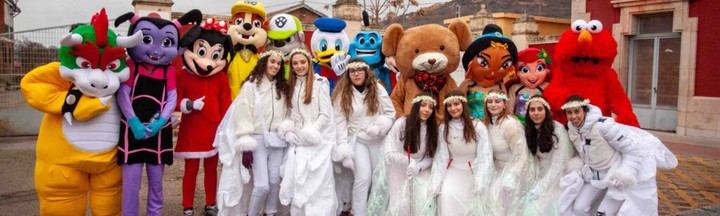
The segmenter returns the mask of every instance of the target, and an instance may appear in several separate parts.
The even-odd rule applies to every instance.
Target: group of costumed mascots
[[[305,35],[299,18],[285,13],[268,18],[262,2],[238,1],[231,7],[232,20],[203,19],[200,10],[191,10],[176,20],[164,20],[154,13],[142,17],[130,12],[117,17],[115,25],[131,22],[126,36],[120,36],[108,28],[109,22],[104,9],[92,16],[91,23],[75,25],[61,41],[58,61],[31,70],[21,81],[22,92],[30,106],[45,113],[38,135],[35,180],[42,215],[84,215],[88,204],[93,215],[127,215],[138,215],[142,169],[147,169],[148,199],[146,215],[161,215],[163,207],[163,173],[176,157],[185,161],[182,189],[184,215],[192,215],[197,173],[204,164],[205,215],[287,214],[306,215],[331,215],[352,210],[357,215],[543,215],[586,215],[598,212],[623,215],[657,214],[656,168],[671,169],[678,165],[675,157],[657,138],[641,129],[611,63],[617,55],[617,43],[599,21],[574,21],[570,29],[562,34],[551,56],[545,49],[528,48],[520,51],[498,26],[490,23],[474,41],[467,23],[457,21],[445,26],[431,24],[405,29],[399,24],[389,25],[384,33],[363,30],[351,38],[345,33],[346,22],[336,18],[317,18],[309,49],[305,45]],[[335,132],[337,125],[354,124],[335,109],[330,96],[345,72],[365,67],[372,72],[394,112],[385,112],[369,127],[388,132],[369,157],[374,162],[359,172],[372,173],[372,180],[360,186],[354,182],[359,169],[354,137],[337,136]],[[257,64],[282,64],[274,82],[263,78],[265,71],[255,72]],[[173,147],[172,112],[181,112],[177,144]],[[458,85],[450,75],[462,64],[465,79]],[[309,75],[295,74],[294,64],[310,64]],[[548,119],[540,123],[531,117],[544,110]],[[182,61],[181,68],[172,67],[175,59]]]

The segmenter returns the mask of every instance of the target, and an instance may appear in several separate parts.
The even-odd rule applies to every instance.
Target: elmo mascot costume
[[[571,29],[562,34],[555,48],[553,59],[555,75],[544,93],[551,105],[554,117],[559,121],[564,123],[567,121],[564,113],[560,108],[568,96],[575,95],[590,99],[590,103],[600,108],[604,116],[616,115],[616,122],[637,127],[640,125],[633,111],[629,98],[618,80],[616,71],[611,67],[617,52],[617,44],[609,31],[603,29],[602,23],[596,20],[589,21],[577,20],[571,25]]]

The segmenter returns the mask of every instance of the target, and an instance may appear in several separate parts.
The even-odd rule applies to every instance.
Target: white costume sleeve
[[[366,131],[377,131],[377,133],[369,133],[370,136],[375,139],[381,139],[385,137],[393,125],[393,121],[395,120],[395,111],[389,96],[382,84],[378,83],[377,86],[377,92],[378,96],[379,106],[378,114],[375,116],[374,121],[370,127],[369,125]]]
[[[342,161],[346,158],[353,158],[353,147],[349,146],[348,139],[348,126],[347,120],[343,113],[341,108],[340,101],[335,101],[333,105],[333,119],[335,124],[336,134],[336,145],[334,149],[332,157],[333,161]]]
[[[627,186],[633,185],[637,179],[638,174],[643,165],[642,165],[644,157],[641,148],[642,145],[636,141],[633,137],[629,137],[629,133],[623,130],[623,127],[611,118],[601,118],[594,126],[607,142],[611,146],[622,155],[622,159],[620,165],[614,168],[608,175],[608,178],[612,176],[618,180],[622,181]]]
[[[474,193],[477,194],[481,194],[487,192],[488,187],[491,185],[495,175],[494,171],[493,152],[491,144],[490,145],[488,130],[482,122],[475,124],[475,128],[477,140],[476,139],[477,146],[476,155],[475,159],[473,163],[473,167],[475,176]]]
[[[255,146],[255,140],[251,137],[254,127],[251,110],[246,107],[253,105],[253,93],[245,88],[252,88],[254,92],[254,85],[244,85],[242,93],[233,102],[225,114],[218,127],[213,146],[218,149],[219,160],[222,165],[220,176],[218,181],[217,196],[218,215],[239,215],[242,211],[240,203],[243,192],[243,184],[248,183],[250,179],[249,170],[241,165],[242,157],[241,152]],[[237,119],[243,119],[251,123],[246,123],[238,124]],[[249,96],[246,94],[250,92]]]
[[[256,143],[254,139],[251,135],[255,130],[255,116],[253,112],[255,111],[255,90],[256,92],[255,84],[249,82],[241,88],[240,94],[236,98],[233,106],[235,106],[232,113],[232,121],[229,123],[233,125],[234,130],[234,134],[237,139],[233,147],[239,151],[251,151],[255,149]]]
[[[401,116],[395,123],[392,128],[388,133],[385,139],[385,161],[392,164],[398,164],[407,165],[409,161],[408,160],[407,152],[403,148],[403,144],[400,139],[404,130],[406,122],[406,118]]]
[[[501,181],[504,183],[501,185],[507,189],[511,189],[516,192],[526,185],[518,185],[520,179],[526,180],[535,175],[531,168],[534,162],[530,160],[530,154],[526,142],[523,127],[514,117],[509,117],[501,122],[502,131],[504,131],[503,136],[508,145],[512,155],[512,160],[509,161],[502,171]]]
[[[310,145],[316,145],[321,143],[323,138],[324,138],[321,134],[321,130],[325,129],[328,125],[330,123],[331,115],[333,115],[333,110],[332,105],[330,101],[329,84],[327,80],[323,77],[318,77],[314,82],[313,88],[314,88],[313,94],[317,95],[318,103],[318,115],[316,119],[312,119],[306,120],[306,124],[301,128],[299,135],[303,137],[303,139],[308,141],[306,142],[301,142],[301,144]]]
[[[447,145],[448,145],[444,137],[444,133],[445,125],[440,125],[438,131],[438,144],[433,161],[431,172],[430,192],[431,196],[438,196],[441,192],[442,184],[446,173],[448,168],[449,160],[449,151]]]
[[[553,122],[554,124],[554,134],[557,140],[558,149],[553,150],[551,158],[550,166],[544,176],[541,177],[541,178],[531,190],[531,192],[538,194],[535,195],[540,195],[545,193],[553,184],[558,184],[560,178],[564,175],[566,166],[572,155],[574,150],[569,141],[568,133],[565,129],[563,125],[557,122]]]

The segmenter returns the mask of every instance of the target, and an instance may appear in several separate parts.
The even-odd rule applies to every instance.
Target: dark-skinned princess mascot
[[[484,119],[484,99],[492,89],[506,90],[503,84],[505,80],[508,76],[513,76],[515,72],[515,64],[517,60],[517,49],[513,41],[509,38],[503,35],[502,29],[493,23],[485,26],[483,33],[479,38],[475,39],[463,55],[462,60],[462,64],[466,71],[466,80],[460,85],[460,89],[467,92],[468,105],[473,119]]]
[[[130,78],[121,85],[118,95],[118,104],[123,115],[121,123],[118,150],[118,163],[123,167],[123,198],[122,203],[124,215],[139,215],[139,195],[143,168],[146,167],[148,179],[148,194],[147,215],[161,215],[163,206],[163,194],[162,190],[164,166],[173,164],[173,140],[172,127],[168,120],[175,109],[177,97],[175,68],[171,63],[179,53],[179,27],[190,22],[200,22],[202,15],[199,10],[191,10],[177,20],[167,20],[160,18],[158,14],[152,13],[145,17],[140,17],[132,12],[122,15],[115,20],[115,27],[126,21],[130,22],[128,33],[133,34],[141,31],[143,35],[142,41],[138,46],[127,49],[129,55],[128,64],[130,71]]]
[[[216,198],[217,182],[218,153],[213,144],[217,128],[231,102],[231,95],[227,76],[225,71],[232,46],[230,39],[227,33],[228,26],[225,21],[214,18],[209,18],[192,27],[181,39],[180,46],[185,49],[182,54],[184,69],[177,73],[177,88],[178,108],[182,113],[175,153],[175,157],[186,160],[183,178],[182,203],[185,215],[192,214],[197,174],[202,160],[204,172],[205,198],[205,215],[212,215],[217,214]]]
[[[362,31],[358,33],[350,44],[348,52],[351,58],[360,58],[370,65],[371,70],[375,73],[376,77],[383,82],[385,88],[390,94],[396,82],[396,74],[392,72],[386,67],[384,66],[385,62],[385,57],[382,53],[382,36],[379,32],[369,31]]]
[[[631,103],[617,77],[617,72],[611,67],[617,54],[617,44],[610,31],[604,28],[601,22],[594,20],[587,22],[583,20],[578,20],[572,23],[571,28],[562,34],[554,50],[553,60],[553,78],[543,95],[547,98],[553,111],[554,118],[562,123],[566,122],[565,114],[560,108],[568,96],[577,95],[589,99],[591,103],[599,108],[604,116],[616,115],[617,122],[637,127],[639,126],[638,120],[633,112]]]
[[[333,18],[317,18],[314,23],[317,28],[314,32],[311,38],[311,50],[314,57],[314,71],[319,74],[328,79],[330,86],[330,92],[332,93],[336,82],[345,70],[345,68],[351,57],[347,53],[350,41],[345,31],[346,24],[344,20]]]
[[[267,40],[267,33],[265,29],[265,23],[267,19],[267,14],[262,2],[255,1],[237,0],[231,8],[231,19],[228,32],[233,44],[233,57],[228,68],[228,77],[233,98],[238,95],[242,84],[248,77],[258,61],[258,54],[265,45]]]
[[[121,215],[121,169],[116,162],[116,149],[120,128],[120,111],[113,97],[120,85],[130,77],[130,70],[125,60],[125,48],[135,47],[142,40],[142,33],[138,32],[128,37],[121,37],[108,28],[108,19],[104,9],[94,15],[90,24],[82,24],[71,29],[70,33],[63,37],[58,53],[60,61],[47,64],[34,69],[24,76],[20,85],[23,95],[30,106],[44,113],[43,118],[37,139],[34,181],[40,207],[39,215],[85,215],[88,203],[92,215]]]

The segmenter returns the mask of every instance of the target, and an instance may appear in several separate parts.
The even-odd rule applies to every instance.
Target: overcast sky
[[[19,31],[47,27],[71,24],[81,22],[88,22],[92,14],[104,7],[111,19],[132,10],[131,0],[23,0],[19,0],[18,5],[22,12],[14,19],[15,31]],[[188,11],[195,8],[199,9],[205,14],[229,15],[230,6],[237,0],[175,0],[172,10],[178,12]],[[269,12],[282,9],[293,5],[299,2],[298,0],[262,0],[266,8]],[[323,6],[334,4],[335,0],[305,0],[307,4],[322,12],[331,15],[330,10],[326,10]],[[428,6],[433,3],[449,1],[447,0],[420,0],[419,2],[421,7]],[[362,4],[362,0],[357,1]]]
[[[71,24],[81,22],[88,22],[92,14],[104,7],[111,19],[125,13],[134,10],[131,4],[132,0],[104,0],[100,1],[96,0],[19,0],[18,5],[22,12],[14,19],[15,31],[19,31],[38,28]],[[230,7],[236,0],[176,0],[171,10],[182,12],[197,8],[204,13],[211,14],[225,15],[229,14]],[[272,11],[282,9],[296,4],[299,1],[287,0],[268,0],[263,2],[268,11]],[[322,6],[329,4],[324,2],[335,2],[333,1],[314,0],[305,2],[318,10],[329,14],[331,13]]]

